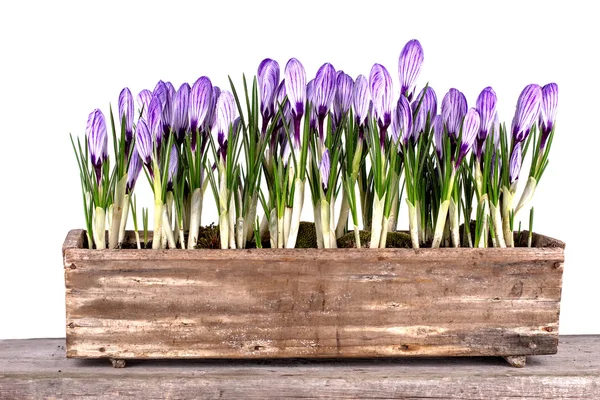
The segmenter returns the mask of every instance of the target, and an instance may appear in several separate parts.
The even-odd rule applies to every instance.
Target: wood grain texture
[[[67,356],[75,358],[106,358],[129,359],[158,358],[258,358],[325,357],[472,356],[515,356],[557,353],[558,324],[564,256],[563,247],[495,249],[276,249],[222,250],[83,250],[84,235],[83,231],[71,231],[63,248],[65,270],[67,321]]]
[[[190,360],[162,361],[156,360],[128,361],[129,366],[123,370],[107,367],[109,360],[91,360],[65,359],[65,339],[0,340],[0,399],[98,399],[102,400],[125,399],[305,399],[313,398],[344,399],[513,399],[600,399],[600,336],[561,336],[557,355],[528,357],[528,367],[519,369],[510,367],[500,358],[481,357],[306,360]]]

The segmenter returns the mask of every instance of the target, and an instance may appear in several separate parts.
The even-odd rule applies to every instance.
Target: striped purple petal
[[[183,83],[175,95],[173,106],[173,114],[172,116],[173,120],[172,125],[177,143],[181,145],[184,140],[189,127],[189,101],[191,88],[188,83]]]
[[[476,137],[479,132],[481,120],[478,111],[474,108],[470,108],[467,112],[464,118],[462,126],[462,134],[459,152],[459,155],[456,162],[456,167],[458,167],[463,159],[471,150],[475,142]]]
[[[260,110],[263,120],[263,132],[266,132],[266,127],[271,118],[274,116],[276,111],[274,107],[275,94],[280,78],[280,68],[277,61],[267,58],[260,63],[257,75],[259,92],[261,101],[260,104]]]
[[[171,82],[165,82],[166,92],[165,98],[162,111],[161,118],[163,130],[164,135],[168,137],[172,127],[173,120],[174,100],[175,102],[176,92]]]
[[[380,64],[374,64],[371,70],[369,82],[370,92],[373,103],[374,114],[377,119],[380,130],[384,134],[391,122],[391,115],[393,104],[393,85],[391,77],[385,67]]]
[[[317,107],[315,107],[314,92],[314,78],[307,83],[307,100],[310,105],[309,125],[311,130],[317,130],[317,124],[318,118],[317,111]]]
[[[220,88],[217,86],[213,86],[212,92],[211,104],[209,109],[207,115],[205,122],[205,127],[206,131],[211,132],[216,122],[216,115],[217,117],[216,109],[217,101],[220,96],[221,92]]]
[[[481,160],[481,159],[486,138],[492,128],[494,121],[494,119],[497,115],[496,111],[497,97],[494,90],[490,87],[485,87],[477,98],[475,107],[479,113],[481,120],[480,129],[476,141],[476,146],[475,150],[477,159]]]
[[[443,156],[444,151],[443,147],[444,147],[443,139],[444,131],[443,121],[441,115],[435,115],[432,121],[432,124],[434,136],[433,138],[436,151],[439,159],[441,160]]]
[[[336,72],[333,66],[329,63],[324,63],[319,69],[314,80],[314,105],[316,109],[319,121],[323,120],[328,113],[332,106],[336,90]]]
[[[139,120],[137,125],[136,134],[135,150],[141,159],[144,165],[149,166],[151,165],[153,149],[153,143],[150,131],[147,124],[144,120]]]
[[[284,71],[286,91],[291,107],[292,112],[295,118],[299,119],[303,116],[306,99],[306,74],[303,65],[295,58],[291,58],[287,63]]]
[[[518,180],[521,168],[522,162],[522,154],[521,143],[516,143],[516,144],[511,154],[509,165],[509,177],[511,185]]]
[[[321,161],[319,165],[319,169],[321,178],[321,182],[324,190],[327,190],[328,185],[331,167],[330,156],[329,149],[326,149],[322,156]]]
[[[409,101],[412,100],[415,88],[415,83],[421,69],[424,59],[424,55],[422,47],[419,41],[415,39],[408,42],[401,51],[399,58],[399,76],[401,87],[400,93],[408,98]]]
[[[179,156],[177,146],[173,143],[169,157],[168,180],[169,189],[172,190],[172,187],[175,176],[176,177],[179,165]]]
[[[161,119],[162,117],[162,106],[160,96],[155,95],[150,102],[148,110],[148,114],[147,127],[149,130],[151,140],[155,141],[157,149],[160,149],[161,145],[163,132]]]
[[[423,88],[419,94],[411,104],[411,108],[413,112],[417,111],[414,121],[412,136],[414,141],[418,139],[420,134],[426,129],[428,119],[429,117],[429,122],[437,113],[437,96],[435,92],[431,87],[428,86]]]
[[[443,122],[450,137],[457,140],[459,134],[462,121],[467,111],[467,102],[464,94],[456,89],[452,88],[444,97],[442,101],[441,112]]]
[[[409,140],[412,135],[413,127],[413,123],[412,110],[408,98],[401,95],[397,103],[396,113],[398,124],[399,131],[401,135],[403,144],[407,145]]]
[[[138,93],[137,99],[139,118],[147,120],[148,110],[150,102],[153,96],[152,92],[147,89],[144,89]]]
[[[126,193],[132,193],[134,189],[137,180],[142,169],[143,163],[137,151],[137,146],[134,146],[134,149],[132,153],[131,160],[128,167],[126,189]]]
[[[366,125],[366,121],[369,113],[370,96],[369,85],[367,80],[365,76],[359,75],[356,79],[353,87],[352,96],[352,103],[354,114],[355,119],[358,125],[362,126]]]
[[[237,109],[233,95],[228,91],[222,91],[217,101],[216,108],[216,118],[215,129],[217,133],[218,142],[221,147],[223,147],[231,129],[232,129],[234,121],[237,115],[236,114]]]
[[[516,110],[513,120],[512,132],[513,140],[517,143],[525,140],[529,134],[534,123],[537,122],[539,116],[542,100],[542,90],[540,86],[536,84],[530,84],[524,88],[520,95],[517,103]]]
[[[191,89],[189,101],[189,111],[190,129],[195,135],[198,129],[203,126],[211,107],[213,92],[213,87],[209,78],[205,76],[202,76],[194,83]]]
[[[99,170],[108,157],[107,150],[107,132],[105,118],[101,110],[96,109],[89,114],[87,122],[86,131],[87,143],[92,165],[96,168],[98,174]],[[99,176],[97,176],[98,180],[99,182]]]
[[[125,140],[126,154],[129,154],[129,149],[133,136],[134,105],[133,97],[129,88],[126,87],[120,92],[118,100],[119,120],[120,124],[124,119],[125,127]]]
[[[557,112],[558,100],[558,87],[556,83],[550,83],[542,87],[542,100],[540,116],[540,127],[542,136],[541,141],[541,148],[544,148],[547,140],[554,126]]]
[[[336,91],[334,99],[334,117],[338,124],[339,124],[342,118],[350,109],[352,101],[354,82],[352,77],[340,70],[337,72],[336,81]]]

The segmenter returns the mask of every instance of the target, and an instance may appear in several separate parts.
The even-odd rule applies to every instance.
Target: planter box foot
[[[126,361],[123,359],[115,359],[111,358],[110,360],[114,368],[125,368],[126,365]]]
[[[510,366],[517,368],[522,368],[526,366],[526,356],[504,356],[506,357],[502,357],[507,361]]]

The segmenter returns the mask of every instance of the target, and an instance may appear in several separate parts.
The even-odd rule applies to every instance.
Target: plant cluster
[[[511,126],[501,125],[496,108],[498,98],[491,87],[484,88],[470,109],[463,93],[451,88],[439,103],[435,90],[427,85],[417,92],[416,83],[425,56],[418,40],[410,40],[400,52],[398,68],[400,91],[394,91],[391,75],[383,65],[374,64],[368,76],[352,77],[326,62],[309,82],[302,64],[295,58],[288,60],[282,75],[277,61],[265,58],[251,82],[244,75],[242,91],[238,91],[230,79],[230,90],[221,90],[205,76],[176,90],[170,82],[158,81],[153,91],[143,90],[137,95],[137,108],[128,87],[119,94],[117,125],[111,108],[109,116],[114,156],[109,159],[106,116],[97,108],[89,116],[84,140],[71,138],[79,167],[89,245],[99,249],[119,247],[124,238],[127,219],[132,215],[138,248],[148,241],[148,208],[142,209],[144,239],[140,238],[134,189],[142,169],[154,193],[152,249],[197,247],[204,199],[209,186],[217,206],[220,248],[243,248],[253,240],[258,247],[267,236],[272,248],[295,248],[307,186],[310,193],[318,248],[335,248],[339,238],[353,228],[356,246],[385,247],[388,233],[396,230],[401,205],[406,202],[412,246],[512,247],[515,216],[528,206],[546,167],[554,133],[558,91],[557,84],[527,85],[519,96]],[[531,169],[520,198],[516,196],[521,167],[527,154],[531,153]],[[369,243],[361,243],[360,227],[371,232]],[[465,235],[458,234],[462,220]]]

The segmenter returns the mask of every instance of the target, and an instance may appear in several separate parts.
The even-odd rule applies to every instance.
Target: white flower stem
[[[111,225],[109,235],[109,248],[113,249],[118,247],[119,241],[119,234],[121,226],[121,222],[123,211],[124,204],[125,200],[127,179],[127,174],[123,174],[125,175],[116,183],[113,207],[112,212],[109,216],[111,221]]]
[[[458,206],[451,197],[449,205],[449,212],[450,230],[451,236],[452,246],[456,248],[460,247],[460,242],[459,219],[459,213]]]
[[[171,229],[169,213],[168,212],[168,207],[163,207],[163,233],[166,237],[166,238],[169,248],[173,249],[176,248],[176,244],[174,235],[173,234],[173,230]]]
[[[238,248],[242,249],[246,247],[245,222],[245,220],[242,216],[237,219],[236,230],[236,238],[237,248]]]
[[[321,209],[321,202],[319,199],[313,209],[314,215],[315,227],[317,242],[317,246],[319,249],[324,248],[323,234],[322,232]]]
[[[231,196],[228,212],[229,221],[228,222],[228,227],[229,231],[228,235],[229,239],[229,247],[232,249],[236,249],[236,232],[235,200],[235,196]]]
[[[229,242],[229,218],[227,210],[225,210],[220,212],[219,219],[219,227],[221,247],[223,249],[227,249]]]
[[[292,222],[292,217],[293,207],[286,206],[284,210],[283,225],[283,237],[285,246],[283,247],[288,248],[289,237],[290,233],[290,226]]]
[[[289,232],[287,236],[286,248],[294,248],[296,244],[299,228],[304,199],[305,181],[295,177],[294,184],[294,198],[293,209],[291,215],[291,223],[289,228]]]
[[[376,192],[374,195],[371,228],[371,233],[370,248],[375,248],[379,247],[382,231],[383,215],[386,195],[384,194],[381,199]]]
[[[345,190],[343,190],[341,203],[341,207],[335,233],[336,238],[339,238],[344,235],[347,226],[349,215],[349,207],[348,196]]]
[[[188,248],[192,249],[196,247],[199,233],[200,223],[202,207],[202,192],[200,188],[196,188],[191,194],[190,209],[189,225],[188,240]]]
[[[153,233],[152,248],[156,250],[161,248],[162,239],[163,211],[163,204],[160,198],[155,198],[154,219],[154,228]]]
[[[126,194],[124,198],[123,209],[122,217],[121,218],[120,226],[118,238],[118,245],[121,246],[123,242],[125,237],[126,227],[128,220],[129,213],[130,209],[130,198],[129,194]]]
[[[106,249],[105,229],[106,219],[106,214],[104,208],[100,207],[96,207],[95,209],[93,225],[94,225],[94,230],[93,235],[95,246],[96,244],[96,249]]]
[[[282,218],[277,217],[277,248],[284,248],[284,222],[285,216],[280,217]]]
[[[330,224],[330,207],[329,203],[325,198],[320,200],[321,209],[320,213],[321,221],[321,228],[323,240],[323,248],[331,248],[331,242],[330,237],[331,233]]]
[[[532,199],[534,195],[537,185],[537,180],[533,177],[529,177],[527,183],[521,196],[517,206],[514,211],[514,218],[516,218],[517,213],[522,209],[526,207]]]
[[[268,225],[270,236],[270,240],[271,248],[278,248],[278,224],[277,211],[275,207],[270,211],[270,217],[268,222],[269,226]]]
[[[361,243],[359,226],[358,225],[354,225],[354,232],[356,248],[361,248]]]
[[[432,244],[432,248],[439,248],[444,235],[444,228],[445,228],[450,200],[446,200],[441,203],[439,208],[436,222],[434,235]]]
[[[503,248],[507,246],[506,245],[503,234],[503,230],[502,219],[501,213],[499,205],[495,206],[491,201],[490,203],[490,212],[495,233],[495,242],[494,247],[499,247]]]
[[[335,195],[332,195],[332,197],[330,203],[329,211],[330,243],[330,248],[337,248],[337,240],[336,233],[334,229],[335,225]]]
[[[419,234],[418,215],[418,211],[416,207],[410,202],[407,197],[406,202],[408,207],[409,217],[409,228],[411,239],[413,249],[414,248],[420,248],[419,241]]]
[[[379,248],[386,248],[387,240],[387,236],[390,223],[390,219],[384,216],[383,219],[383,223],[379,245]]]
[[[503,196],[502,205],[502,225],[504,237],[505,242],[507,247],[514,247],[514,235],[511,228],[510,219],[510,213],[512,209],[513,203],[514,192],[504,186],[502,189]]]

